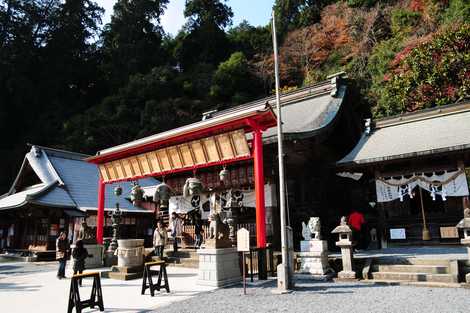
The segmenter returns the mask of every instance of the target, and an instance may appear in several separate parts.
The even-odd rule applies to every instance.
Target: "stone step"
[[[379,258],[374,260],[375,265],[376,264],[385,265],[396,265],[400,264],[409,265],[428,265],[445,266],[449,266],[451,260],[441,259],[420,258],[416,258],[412,257],[413,258]]]
[[[371,281],[371,283],[379,285],[396,286],[396,285],[403,286],[407,286],[428,287],[451,288],[459,288],[463,286],[459,283],[454,283],[432,282],[425,282],[419,281],[421,282],[411,281],[404,281],[384,280],[375,280]]]
[[[424,282],[449,283],[455,283],[456,281],[455,277],[450,274],[440,274],[418,273],[391,272],[373,272],[371,277],[375,280],[386,281],[401,281]]]
[[[143,273],[142,272],[136,273],[132,273],[114,272],[108,272],[107,274],[107,278],[109,278],[119,280],[124,280],[124,281],[142,278],[143,277]],[[102,273],[102,277],[104,276]]]
[[[439,274],[450,274],[448,266],[434,265],[420,265],[398,264],[379,264],[372,266],[372,272],[389,272],[412,273],[418,273]]]

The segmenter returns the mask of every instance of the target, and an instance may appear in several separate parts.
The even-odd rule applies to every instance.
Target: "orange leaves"
[[[311,71],[323,65],[333,53],[339,53],[342,59],[348,57],[353,49],[351,48],[352,40],[350,34],[350,26],[347,18],[350,13],[351,9],[344,4],[334,4],[327,7],[323,10],[320,23],[293,31],[288,34],[280,50],[280,71],[282,83],[292,84],[298,81],[298,75],[305,78]]]

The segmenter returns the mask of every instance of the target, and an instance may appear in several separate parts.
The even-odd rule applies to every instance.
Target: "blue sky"
[[[234,26],[238,24],[245,19],[254,26],[265,25],[269,22],[272,8],[274,0],[229,0],[225,3],[230,6],[234,12],[233,23]],[[185,21],[183,14],[185,4],[185,0],[170,0],[169,4],[161,21],[165,31],[175,35],[181,28]],[[109,22],[115,0],[94,0],[106,10],[103,19],[103,23]]]

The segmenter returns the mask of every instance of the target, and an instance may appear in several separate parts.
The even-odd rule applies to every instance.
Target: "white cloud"
[[[185,23],[184,12],[185,4],[185,0],[170,0],[166,10],[161,18],[161,24],[165,31],[175,36]],[[105,13],[102,19],[103,25],[110,22],[110,19],[113,12],[113,7],[116,1],[117,0],[95,0],[99,5],[105,9]]]
[[[165,31],[173,35],[176,35],[180,29],[181,29],[185,22],[184,14],[185,2],[184,0],[170,0],[168,6],[163,15],[161,19],[161,24]]]

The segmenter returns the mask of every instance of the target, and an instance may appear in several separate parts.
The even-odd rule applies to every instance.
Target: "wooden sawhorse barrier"
[[[100,280],[100,274],[97,272],[92,272],[90,273],[86,273],[74,275],[72,276],[71,281],[69,297],[68,308],[67,312],[71,313],[75,307],[77,313],[81,313],[84,308],[93,308],[98,305],[100,311],[104,311],[101,283]],[[83,278],[88,278],[93,277],[93,284],[90,299],[81,301],[80,297],[79,290],[79,281]]]
[[[144,264],[144,272],[143,277],[141,294],[144,295],[147,288],[150,289],[151,296],[153,297],[155,290],[160,291],[161,288],[165,288],[168,293],[170,292],[169,284],[167,275],[166,266],[166,261],[155,261],[153,262],[148,262]],[[153,284],[152,275],[158,274],[158,279],[157,284]],[[154,266],[159,266],[159,270],[152,270],[151,267]],[[164,284],[162,286],[162,279],[164,280]]]

